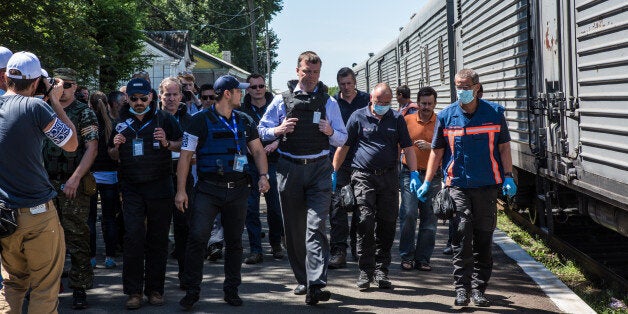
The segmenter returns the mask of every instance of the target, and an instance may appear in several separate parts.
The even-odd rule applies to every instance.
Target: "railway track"
[[[587,217],[581,216],[571,216],[560,223],[555,223],[553,235],[530,222],[526,213],[522,213],[509,209],[505,203],[500,201],[500,205],[505,209],[505,213],[517,224],[526,230],[543,238],[552,250],[574,261],[583,268],[585,272],[598,278],[601,283],[628,294],[628,238],[606,228],[596,224]]]

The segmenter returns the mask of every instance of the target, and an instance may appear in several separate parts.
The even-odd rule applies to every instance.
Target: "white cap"
[[[9,60],[7,64],[6,71],[6,76],[15,79],[34,79],[44,75],[44,72],[42,71],[40,62],[38,58],[33,54],[29,52],[22,51],[14,54]],[[18,70],[20,74],[10,74],[11,70]]]
[[[13,54],[8,48],[1,46],[0,47],[0,69],[5,68],[9,59],[10,59]]]

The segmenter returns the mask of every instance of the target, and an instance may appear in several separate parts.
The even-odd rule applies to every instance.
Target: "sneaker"
[[[344,268],[346,265],[346,249],[337,247],[332,250],[332,253],[329,262],[328,268],[331,269],[335,269]]]
[[[307,289],[306,285],[298,284],[293,291],[294,294],[297,295],[305,295],[307,293]]]
[[[90,260],[91,267],[94,269],[95,267],[96,269],[97,261],[96,263],[96,258],[94,257],[93,256]]]
[[[274,259],[283,259],[284,257],[283,249],[282,248],[281,244],[272,244],[271,247],[272,248],[271,252],[273,256]]]
[[[88,305],[86,298],[86,293],[84,289],[77,289],[73,291],[73,299],[72,308],[75,309],[85,309],[89,306]]]
[[[486,299],[482,291],[481,291],[477,289],[472,289],[471,294],[471,298],[476,306],[484,307],[488,307],[490,306],[490,302]]]
[[[318,287],[311,287],[308,291],[305,302],[309,305],[315,305],[320,302],[328,301],[330,299],[331,293]]]
[[[193,306],[199,299],[199,295],[200,294],[196,293],[187,292],[185,296],[179,301],[180,306],[184,308],[186,310],[190,310]]]
[[[130,295],[125,305],[127,309],[138,309],[141,307],[142,301],[143,298],[141,294],[133,294],[131,295]]]
[[[218,259],[222,258],[223,254],[222,249],[222,243],[217,242],[219,243],[214,243],[208,246],[207,250],[208,254],[207,258],[208,260],[213,262],[218,260]]]
[[[113,257],[106,257],[105,262],[105,268],[109,269],[114,268],[117,266],[117,265]]]
[[[389,289],[392,287],[392,283],[384,272],[380,270],[379,270],[375,272],[375,276],[374,281],[379,285],[377,286],[381,289]]]
[[[443,254],[446,255],[453,255],[453,250],[452,246],[446,246],[444,250],[443,249]]]
[[[260,253],[251,253],[245,260],[244,262],[247,264],[255,264],[262,263],[263,261],[263,255]]]
[[[152,305],[157,306],[161,306],[165,304],[163,295],[158,292],[154,291],[150,294],[149,299],[149,303]]]
[[[458,306],[464,306],[468,305],[470,300],[469,299],[467,291],[464,289],[457,289],[456,292],[455,305]]]
[[[359,276],[359,277],[356,283],[357,287],[361,290],[365,290],[369,288],[370,287],[370,283],[372,279],[372,276],[368,275],[367,272],[361,270]]]

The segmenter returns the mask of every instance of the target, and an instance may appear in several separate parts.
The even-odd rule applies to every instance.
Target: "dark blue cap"
[[[241,89],[245,89],[249,87],[250,83],[242,83],[237,80],[234,76],[228,75],[223,75],[216,80],[213,85],[214,86],[214,90],[216,94],[222,94],[226,90],[237,89],[235,88]]]
[[[142,94],[146,95],[150,94],[152,89],[150,83],[146,80],[142,78],[134,78],[129,81],[127,85],[126,92],[127,95],[131,96],[135,94]]]

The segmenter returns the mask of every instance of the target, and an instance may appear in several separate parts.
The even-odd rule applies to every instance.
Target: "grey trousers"
[[[327,285],[327,269],[329,258],[329,245],[325,230],[331,201],[331,180],[332,166],[328,158],[324,158],[318,161],[306,164],[298,164],[280,157],[278,164],[277,173],[277,180],[284,225],[287,254],[294,274],[298,284],[321,287]]]

